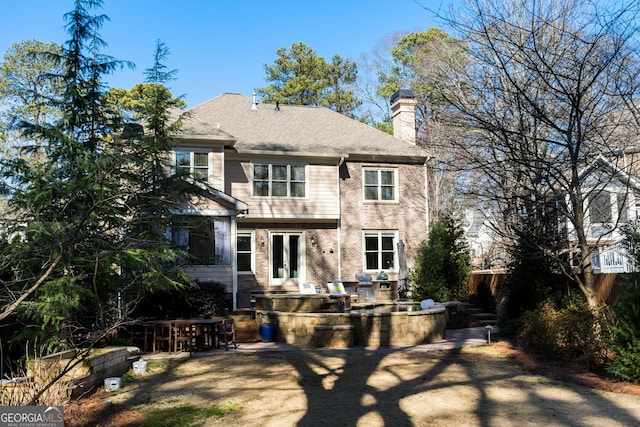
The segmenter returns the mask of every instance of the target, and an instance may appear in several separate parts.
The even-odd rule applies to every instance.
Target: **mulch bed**
[[[65,427],[142,427],[144,424],[144,420],[141,414],[131,409],[125,405],[109,403],[107,393],[101,391],[97,391],[91,395],[80,399],[71,403],[64,408]]]
[[[573,365],[565,362],[544,359],[537,357],[533,354],[525,349],[525,347],[510,340],[504,340],[493,344],[493,348],[502,355],[512,359],[526,370],[561,381],[574,383],[598,390],[627,394],[640,395],[640,384],[635,384],[618,380],[603,372],[595,372],[590,370],[585,367]]]

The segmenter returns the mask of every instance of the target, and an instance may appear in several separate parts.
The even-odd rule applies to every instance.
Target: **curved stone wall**
[[[257,307],[256,314],[259,325],[273,325],[275,332],[275,341],[314,347],[330,347],[341,348],[355,346],[408,346],[432,342],[444,339],[446,335],[446,307],[437,306],[428,310],[412,311],[376,312],[372,311],[335,313],[317,313],[262,310]]]

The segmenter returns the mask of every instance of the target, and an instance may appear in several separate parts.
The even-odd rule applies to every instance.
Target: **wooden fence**
[[[595,274],[596,286],[596,295],[599,303],[605,302],[607,304],[613,303],[618,299],[619,289],[616,285],[628,280],[631,276],[627,274],[606,273],[608,274]],[[507,274],[505,271],[491,270],[474,271],[469,280],[469,290],[471,294],[475,293],[479,284],[485,282],[489,287],[494,296],[502,285],[503,286],[507,278]]]

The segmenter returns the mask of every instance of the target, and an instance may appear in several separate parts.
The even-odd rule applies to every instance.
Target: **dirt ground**
[[[236,409],[224,415],[214,416],[197,425],[288,426],[490,426],[619,426],[640,425],[640,386],[618,382],[566,366],[539,361],[505,340],[490,346],[419,353],[386,349],[372,350],[358,349],[336,350],[326,349],[249,353],[223,353],[164,361],[166,366],[153,368],[116,392],[109,394],[101,392],[64,408],[67,426],[138,427],[144,424],[139,408],[165,409],[185,403],[195,405],[232,404]]]

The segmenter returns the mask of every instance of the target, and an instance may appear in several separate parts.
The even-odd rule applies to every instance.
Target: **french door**
[[[304,250],[304,240],[302,232],[272,232],[270,235],[270,254],[271,258],[270,269],[271,285],[281,285],[285,284],[292,285],[298,285],[304,278],[305,273]]]

